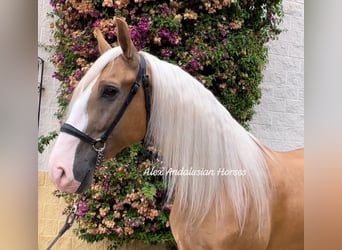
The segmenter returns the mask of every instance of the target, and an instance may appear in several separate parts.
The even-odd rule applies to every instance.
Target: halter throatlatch
[[[100,165],[104,159],[104,151],[106,147],[106,142],[108,138],[114,129],[117,125],[131,102],[136,94],[140,86],[140,82],[142,82],[144,92],[145,100],[145,104],[147,125],[150,117],[150,108],[151,110],[150,98],[149,81],[148,76],[146,73],[146,62],[143,56],[140,54],[140,64],[138,73],[135,81],[131,88],[129,93],[125,101],[111,124],[101,137],[97,139],[95,139],[71,125],[66,123],[63,124],[60,130],[62,132],[64,132],[74,136],[87,143],[90,144],[97,153],[96,167]]]

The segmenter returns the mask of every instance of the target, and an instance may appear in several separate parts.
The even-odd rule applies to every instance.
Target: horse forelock
[[[179,67],[160,60],[152,55],[142,52],[151,67],[152,77],[152,110],[146,138],[152,142],[162,154],[163,163],[165,168],[175,170],[201,171],[206,170],[211,171],[215,175],[192,176],[177,175],[167,176],[169,198],[175,193],[180,203],[181,213],[186,214],[185,219],[192,225],[201,222],[215,203],[218,217],[224,210],[227,194],[241,230],[243,230],[250,205],[254,205],[259,225],[259,234],[269,230],[270,218],[270,188],[268,171],[263,152],[264,148],[255,138],[244,129],[203,85]],[[220,169],[229,171],[240,170],[245,171],[246,176],[219,176]]]

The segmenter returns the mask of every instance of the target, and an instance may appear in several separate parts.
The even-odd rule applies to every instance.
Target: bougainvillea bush
[[[245,128],[252,117],[254,105],[258,103],[261,96],[259,85],[262,80],[262,71],[267,61],[267,49],[264,45],[271,39],[275,39],[280,32],[278,26],[282,18],[281,0],[255,0],[251,1],[227,0],[156,1],[152,0],[50,0],[54,12],[49,14],[53,19],[51,26],[55,41],[52,60],[57,69],[53,76],[61,82],[58,94],[59,111],[55,114],[61,120],[74,89],[79,81],[99,55],[95,38],[92,33],[95,27],[99,28],[113,46],[117,46],[115,25],[113,21],[113,16],[123,16],[130,26],[132,40],[138,49],[147,51],[163,59],[178,65],[198,79],[206,87],[214,93],[221,102]],[[172,243],[168,222],[169,205],[165,204],[163,182],[160,178],[143,175],[141,171],[147,166],[160,163],[151,159],[151,153],[142,153],[141,144],[123,151],[117,158],[104,164],[98,170],[92,188],[81,196],[77,233],[81,238],[91,242],[108,238],[116,246],[133,239],[140,239],[147,243],[153,243],[161,241]],[[64,197],[70,207],[73,196],[56,192],[56,195]]]
[[[99,241],[105,238],[109,239],[112,243],[112,247],[116,247],[129,242],[134,239],[149,244],[164,242],[168,247],[174,247],[174,242],[170,230],[168,218],[171,207],[165,200],[165,187],[159,176],[151,175],[144,175],[143,173],[151,168],[160,168],[160,162],[157,158],[152,161],[146,158],[152,158],[153,148],[143,150],[141,144],[137,144],[122,152],[115,160],[109,161],[104,164],[97,169],[91,189],[80,195],[78,199],[79,203],[78,207],[77,216],[78,226],[75,231],[80,238],[90,242]],[[63,197],[67,204],[64,213],[70,213],[76,195],[69,195],[59,191],[55,191],[56,197]],[[144,161],[140,160],[143,157]]]

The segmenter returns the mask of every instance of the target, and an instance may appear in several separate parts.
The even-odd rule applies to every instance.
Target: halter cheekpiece
[[[101,137],[97,139],[95,139],[71,125],[66,123],[63,124],[60,130],[62,132],[64,132],[74,136],[85,142],[89,143],[97,153],[96,167],[100,165],[104,158],[104,151],[106,147],[106,142],[109,136],[117,125],[131,102],[136,94],[140,86],[140,82],[142,82],[144,92],[145,100],[145,104],[147,125],[150,117],[150,108],[151,110],[150,98],[149,81],[148,76],[146,73],[146,62],[143,56],[140,54],[140,61],[139,70],[135,81],[131,88],[129,93],[119,111],[111,124]]]

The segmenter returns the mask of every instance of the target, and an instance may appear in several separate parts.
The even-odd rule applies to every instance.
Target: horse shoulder
[[[186,226],[184,222],[187,215],[178,211],[177,198],[176,198],[171,211],[170,218],[170,223],[173,235],[177,243],[178,249],[183,250],[193,250],[191,249],[202,250],[212,249],[219,250],[234,249],[238,250],[242,249],[265,250],[268,243],[269,237],[261,239],[257,233],[258,225],[254,209],[250,208],[248,217],[242,233],[235,217],[234,211],[228,198],[227,198],[225,206],[225,212],[223,216],[219,217],[216,216],[216,209],[214,205],[200,224],[196,226]]]
[[[298,149],[293,151],[283,152],[272,152],[273,159],[268,159],[268,163],[270,174],[272,189],[272,215],[271,224],[272,230],[269,244],[267,249],[303,249],[304,239],[304,149]]]

